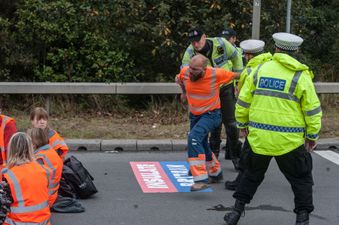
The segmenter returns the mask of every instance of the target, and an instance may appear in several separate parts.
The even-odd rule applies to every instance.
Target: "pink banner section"
[[[159,193],[178,192],[177,190],[162,168],[159,162],[130,162],[132,169],[141,188],[144,193]]]

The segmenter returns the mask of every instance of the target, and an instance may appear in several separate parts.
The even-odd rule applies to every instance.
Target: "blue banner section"
[[[192,176],[188,176],[189,166],[188,162],[182,161],[175,161],[171,162],[160,162],[160,164],[163,169],[176,188],[177,188],[178,192],[190,192],[190,186],[193,185],[193,178]],[[198,192],[213,192],[212,188],[209,188]]]
[[[261,77],[259,81],[259,88],[271,89],[272,90],[284,91],[285,86],[286,82],[286,80],[279,79],[267,77]]]

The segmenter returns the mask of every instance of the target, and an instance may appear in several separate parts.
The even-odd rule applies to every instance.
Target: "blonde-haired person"
[[[41,224],[50,225],[50,211],[48,203],[48,179],[45,170],[35,161],[34,156],[32,142],[30,138],[26,133],[18,132],[12,136],[9,143],[8,162],[7,167],[2,170],[2,179],[6,181],[9,185],[13,201],[10,208],[10,211],[7,215],[4,225],[23,224],[39,225]]]
[[[62,159],[58,156],[57,152],[48,144],[48,132],[49,132],[48,128],[43,129],[41,128],[32,128],[27,131],[28,135],[31,137],[34,150],[34,154],[36,159],[39,164],[43,165],[43,168],[47,168],[46,172],[48,173],[49,181],[49,204],[51,208],[57,198],[58,194],[59,184],[61,177],[62,173],[63,163]]]
[[[40,107],[36,107],[31,111],[30,115],[30,119],[32,127],[37,128],[48,128],[49,130],[48,135],[49,143],[56,152],[64,159],[69,149],[64,141],[64,140],[58,133],[58,132],[52,129],[48,126],[48,120],[49,116],[47,111],[44,109]]]

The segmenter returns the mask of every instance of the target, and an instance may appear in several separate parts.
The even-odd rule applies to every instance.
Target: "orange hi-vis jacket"
[[[7,156],[5,146],[5,131],[6,125],[7,125],[12,121],[14,121],[15,122],[13,118],[4,115],[0,115],[1,119],[0,132],[0,143],[1,155],[3,162],[3,164],[4,168],[7,163]]]
[[[10,211],[7,215],[4,225],[22,225],[26,224],[35,225],[50,225],[50,209],[48,203],[48,179],[46,173],[43,168],[35,161],[21,165],[10,168],[11,169],[6,168],[2,170],[3,176],[8,182],[13,200],[13,203],[11,204]]]
[[[60,185],[60,181],[62,174],[63,165],[63,161],[59,156],[55,150],[48,144],[39,148],[34,151],[35,155],[36,158],[39,163],[42,161],[45,170],[49,179],[49,204],[51,207],[54,203],[58,195],[58,190]]]
[[[48,135],[49,140],[49,144],[62,158],[66,158],[65,157],[69,149],[68,148],[68,147],[64,141],[64,139],[54,130],[50,129]]]
[[[184,85],[186,93],[188,103],[191,113],[195,115],[200,115],[206,112],[221,108],[220,107],[219,92],[219,88],[221,84],[230,82],[234,77],[235,73],[225,70],[221,68],[217,68],[207,67],[205,71],[205,75],[197,81],[192,82],[189,77],[189,67],[183,67],[180,72],[176,77],[176,82]]]

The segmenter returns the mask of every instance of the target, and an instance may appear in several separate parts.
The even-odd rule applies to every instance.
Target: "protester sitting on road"
[[[50,211],[48,203],[48,178],[45,170],[35,161],[34,156],[32,143],[30,137],[24,133],[20,132],[13,135],[9,143],[8,159],[7,166],[2,171],[2,179],[9,184],[11,194],[13,201],[11,205],[10,210],[5,220],[4,225],[25,224],[37,225],[41,224],[50,225]]]
[[[58,194],[59,184],[61,177],[63,167],[63,163],[62,159],[58,156],[57,152],[48,144],[48,132],[49,132],[48,128],[43,129],[41,128],[32,128],[27,131],[28,135],[31,137],[33,145],[35,158],[40,165],[43,165],[43,167],[46,171],[49,177],[49,204],[51,207],[57,198]]]
[[[0,169],[6,166],[7,158],[8,145],[9,141],[13,134],[17,132],[16,124],[14,119],[10,117],[0,114],[0,146],[1,150],[0,159]]]
[[[49,118],[48,114],[46,110],[40,107],[36,107],[31,111],[30,115],[30,119],[32,126],[32,127],[37,128],[44,128],[42,129],[48,128],[49,130],[48,134],[49,144],[58,154],[60,156],[64,159],[69,149],[64,141],[64,140],[58,133],[58,132],[48,127],[48,118]]]
[[[190,111],[189,117],[190,119],[190,132],[188,136],[188,160],[190,167],[190,171],[194,179],[194,183],[191,187],[191,191],[196,191],[208,188],[207,183],[219,182],[222,178],[222,173],[219,162],[210,148],[207,140],[209,132],[221,124],[221,118],[219,92],[219,86],[223,83],[227,83],[235,78],[239,79],[239,74],[225,70],[221,68],[216,68],[208,67],[208,59],[204,56],[199,54],[193,57],[190,61],[189,67],[183,67],[180,72],[176,77],[176,81],[181,87],[183,92],[181,96],[182,99],[187,99]]]

